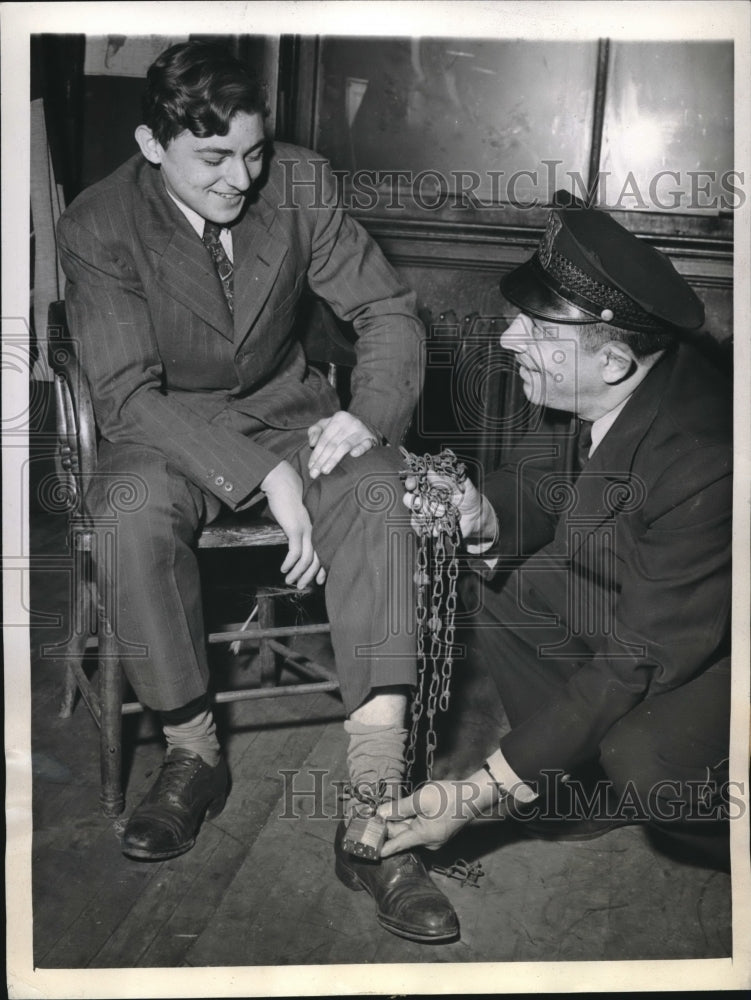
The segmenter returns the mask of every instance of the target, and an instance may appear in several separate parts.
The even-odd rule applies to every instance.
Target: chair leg
[[[66,661],[66,666],[63,691],[58,716],[60,718],[70,718],[74,710],[78,690],[85,681],[82,670],[88,640],[95,623],[94,617],[96,608],[94,585],[90,577],[91,568],[88,559],[88,549],[77,544],[74,548],[76,558],[71,609],[70,636],[60,647]],[[83,692],[90,707],[91,694]],[[48,655],[50,647],[45,647],[44,654]],[[97,712],[93,710],[94,715],[98,724]]]
[[[100,647],[99,661],[101,712],[100,747],[101,785],[100,800],[104,816],[113,817],[120,815],[124,809],[124,797],[122,783],[122,672],[120,664],[109,642],[105,641]]]
[[[58,713],[58,718],[65,719],[72,717],[78,690],[78,686],[74,672],[70,664],[66,664],[63,693]]]
[[[100,800],[104,815],[110,817],[118,816],[124,811],[124,798],[122,780],[122,699],[123,678],[114,626],[114,605],[112,592],[107,589],[106,578],[102,568],[97,569],[97,611],[99,646],[98,664],[99,668],[99,695],[101,707],[100,746],[101,787]]]
[[[259,642],[259,656],[261,684],[264,688],[278,685],[279,673],[277,655],[268,640],[262,638]],[[258,623],[260,629],[273,628],[275,624],[275,614],[274,597],[267,595],[257,594],[258,610]]]

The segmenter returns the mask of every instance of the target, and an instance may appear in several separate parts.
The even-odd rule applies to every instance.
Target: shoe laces
[[[349,805],[354,799],[361,807],[358,811],[361,815],[373,816],[380,805],[387,799],[388,783],[382,778],[378,783],[364,781],[356,783],[349,782],[344,785],[340,798]]]
[[[180,794],[193,777],[197,769],[197,765],[201,765],[202,761],[198,761],[173,754],[168,754],[161,765],[161,771],[159,782],[162,791],[167,794]]]

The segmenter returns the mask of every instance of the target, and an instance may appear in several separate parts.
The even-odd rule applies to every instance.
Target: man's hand
[[[339,411],[331,417],[319,420],[308,429],[308,438],[312,451],[308,465],[311,476],[314,480],[321,474],[329,474],[345,455],[349,454],[355,457],[359,457],[378,444],[377,439],[373,432],[356,417],[345,411]]]
[[[489,785],[486,776],[476,775],[465,781],[432,781],[422,786],[413,794],[397,801],[383,803],[378,809],[378,814],[387,821],[388,838],[381,851],[381,857],[387,857],[398,852],[416,847],[425,847],[432,850],[437,850],[457,833],[486,806],[492,802],[495,792]]]
[[[303,487],[301,478],[288,462],[282,461],[265,477],[260,487],[265,494],[272,514],[286,535],[289,543],[288,553],[281,567],[286,583],[302,589],[315,579],[318,584],[325,582],[326,572],[321,565],[312,543],[312,526],[308,512],[302,501]]]
[[[408,476],[405,481],[405,492],[403,502],[411,511],[411,524],[416,533],[420,534],[445,515],[448,502],[458,509],[460,516],[460,531],[463,539],[475,545],[485,542],[490,544],[496,536],[497,519],[491,505],[468,478],[460,483],[434,471],[427,472],[429,482],[446,500],[428,500],[416,492],[417,480],[414,476]],[[432,528],[435,535],[439,530],[437,526]]]

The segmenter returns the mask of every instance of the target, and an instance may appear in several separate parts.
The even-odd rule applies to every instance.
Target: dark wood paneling
[[[444,447],[451,447],[466,461],[477,462],[486,472],[498,466],[504,444],[499,435],[502,414],[513,412],[517,378],[497,341],[516,309],[505,300],[499,289],[499,277],[531,256],[541,230],[416,224],[362,218],[406,284],[416,292],[419,312],[428,332],[425,387],[414,422],[411,447],[435,453]],[[732,364],[733,306],[732,254],[728,243],[718,240],[699,241],[668,235],[645,237],[668,255],[705,303],[706,321],[696,340],[723,365]]]
[[[360,220],[373,236],[396,267],[405,274],[409,271],[413,285],[425,307],[439,313],[452,307],[458,313],[479,312],[485,316],[487,308],[510,309],[496,290],[500,276],[529,258],[534,251],[543,227],[461,225],[441,222],[419,223],[361,215]],[[677,269],[696,290],[705,303],[707,314],[705,329],[721,342],[732,338],[733,260],[731,230],[727,220],[712,218],[712,227],[722,226],[721,236],[712,236],[701,233],[701,226],[691,235],[669,230],[660,218],[660,231],[643,236],[649,243],[669,256]],[[613,218],[635,230],[633,215],[613,213]],[[697,221],[709,230],[710,219]],[[469,292],[478,297],[471,302]],[[652,226],[654,218],[644,221]]]

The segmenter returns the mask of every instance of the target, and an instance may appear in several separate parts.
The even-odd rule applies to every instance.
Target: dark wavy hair
[[[223,45],[211,42],[190,41],[172,46],[160,55],[148,70],[142,102],[143,120],[163,147],[186,129],[201,138],[216,135],[225,136],[229,130],[232,117],[239,112],[250,114],[260,113],[264,118],[268,113],[263,85],[251,76],[246,68]]]

